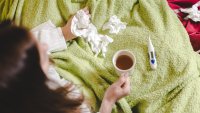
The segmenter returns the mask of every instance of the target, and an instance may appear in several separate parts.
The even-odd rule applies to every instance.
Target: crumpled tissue
[[[180,11],[184,13],[188,13],[188,17],[187,15],[184,19],[189,20],[187,19],[191,19],[195,22],[199,22],[200,20],[200,10],[199,12],[198,8],[200,5],[200,1],[195,4],[190,8],[184,8],[186,9],[180,8]]]
[[[91,23],[90,19],[90,15],[86,14],[83,10],[79,10],[73,18],[72,20],[71,27],[71,32],[76,36],[78,36],[84,38],[91,46],[92,51],[96,54],[95,55],[96,57],[99,53],[103,53],[102,54],[104,58],[107,51],[107,45],[113,42],[113,39],[106,35],[98,34],[97,28]]]
[[[109,21],[103,25],[103,30],[109,29],[109,33],[114,34],[120,33],[118,32],[121,30],[126,29],[126,27],[127,23],[123,22],[121,22],[121,20],[115,15],[111,17],[110,17]]]

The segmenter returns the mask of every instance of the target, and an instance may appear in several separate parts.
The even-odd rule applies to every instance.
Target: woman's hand
[[[112,107],[114,103],[123,97],[128,95],[130,92],[130,83],[129,76],[128,74],[124,74],[120,76],[119,80],[114,83],[106,90],[102,103],[100,110],[100,113],[111,113]]]
[[[71,31],[71,24],[73,17],[74,16],[70,17],[70,18],[67,23],[66,25],[61,28],[64,36],[65,38],[65,40],[70,41],[68,40],[72,40],[77,37],[74,35],[73,34]],[[89,15],[89,11],[87,7],[83,9],[86,13],[87,14]]]

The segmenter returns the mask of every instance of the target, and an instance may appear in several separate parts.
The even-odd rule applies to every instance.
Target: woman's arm
[[[66,25],[62,27],[61,27],[63,35],[66,41],[72,40],[77,37],[74,35],[73,34],[71,31],[71,22],[73,18],[72,16],[68,21]]]
[[[99,112],[102,113],[111,113],[113,105],[114,105],[116,101],[117,101],[121,98],[128,95],[130,92],[130,83],[129,76],[128,74],[124,74],[120,76],[119,80],[114,83],[106,90],[101,106]]]
[[[41,24],[33,29],[31,31],[35,37],[40,43],[44,43],[48,45],[48,52],[52,52],[61,51],[67,48],[66,42],[65,38],[63,34],[62,28],[58,27],[56,27],[50,20],[46,22]]]
[[[64,36],[67,41],[70,40],[74,40],[72,39],[76,38],[74,34],[72,33],[71,28],[73,16],[68,20],[68,21],[66,25],[62,27],[62,31]],[[87,16],[88,14],[88,18],[90,16],[89,12],[88,7],[86,7],[83,9],[81,10],[84,11]],[[84,21],[84,18],[83,21],[84,25],[86,23],[88,23]]]
[[[71,32],[71,25],[73,17],[71,17],[68,21],[66,25],[62,27],[56,27],[50,20],[44,23],[43,23],[36,27],[31,30],[35,37],[42,43],[46,43],[48,46],[48,50],[49,52],[53,52],[60,51],[66,49],[66,41],[68,41],[72,40],[77,37]],[[84,8],[83,11],[85,11],[89,16],[89,12],[87,8]]]

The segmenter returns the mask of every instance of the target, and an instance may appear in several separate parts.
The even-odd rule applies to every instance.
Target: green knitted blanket
[[[138,112],[143,113],[200,113],[200,84],[199,73],[200,59],[199,55],[193,52],[187,33],[175,14],[170,9],[166,1],[164,0],[0,0],[0,21],[9,18],[15,21],[19,25],[23,25],[29,28],[32,28],[50,19],[58,26],[64,25],[71,14],[75,14],[76,11],[86,6],[88,6],[90,10],[92,23],[97,27],[99,32],[110,36],[115,41],[108,46],[108,51],[105,58],[101,57],[102,56],[95,57],[88,43],[86,43],[81,37],[68,43],[68,47],[65,51],[54,53],[51,56],[55,62],[56,68],[60,75],[68,80],[72,81],[76,84],[80,84],[87,101],[92,107],[93,111],[98,111],[102,98],[107,87],[115,81],[118,77],[111,62],[113,54],[118,50],[122,49],[126,49],[131,51],[135,54],[137,61],[134,73],[131,76],[131,95],[117,102],[113,109],[113,112],[118,113],[131,113],[131,108],[133,108],[134,113]],[[107,31],[103,31],[101,30],[104,23],[113,15],[117,15],[122,21],[128,23],[127,28],[116,35],[112,35]],[[147,43],[148,40],[147,36],[150,36],[155,48],[157,55],[158,66],[156,70],[151,70],[149,63]]]

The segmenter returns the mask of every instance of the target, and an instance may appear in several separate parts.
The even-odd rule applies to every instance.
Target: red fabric
[[[178,14],[179,18],[181,22],[182,22],[188,33],[190,38],[190,40],[194,50],[196,51],[200,49],[200,22],[195,22],[190,19],[188,20],[184,20],[184,17],[188,15],[186,14],[181,12],[179,13]],[[199,1],[200,0],[167,0],[169,5],[173,10],[181,8],[191,8],[192,6],[193,5]],[[199,8],[200,10],[200,7]]]

